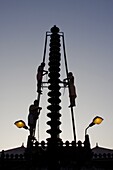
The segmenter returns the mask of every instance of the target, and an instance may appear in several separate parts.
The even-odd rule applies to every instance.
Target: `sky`
[[[55,25],[59,27],[61,32],[64,32],[68,70],[74,73],[75,83],[77,92],[76,105],[74,112],[76,135],[77,141],[80,140],[84,142],[85,129],[92,121],[95,116],[101,116],[104,120],[100,125],[96,125],[88,129],[88,132],[92,148],[96,146],[96,142],[101,147],[113,149],[113,110],[112,106],[113,96],[113,65],[112,67],[113,59],[113,0],[45,0],[0,0],[0,150],[6,150],[11,148],[20,147],[23,142],[26,147],[29,132],[24,129],[18,129],[14,124],[15,121],[21,119],[27,123],[27,119],[29,107],[37,97],[36,86],[36,74],[37,68],[42,61],[46,31],[50,31],[51,27]],[[69,102],[68,91],[62,89],[61,103],[62,109],[60,112],[62,116],[60,121],[62,122],[60,128],[62,132],[60,136],[65,143],[66,140],[73,141],[73,133],[70,109],[68,108]],[[46,131],[51,128],[47,124],[48,119],[47,114],[49,112],[47,109],[48,104],[47,88],[43,88],[43,92],[40,105],[42,109],[39,120],[39,130],[37,124],[36,135],[37,139],[39,135],[39,141],[45,140],[49,137]],[[61,79],[65,78],[65,71],[63,51],[61,46]],[[48,66],[49,38],[48,39],[46,62],[45,70]],[[61,40],[61,44],[62,46],[62,38]]]

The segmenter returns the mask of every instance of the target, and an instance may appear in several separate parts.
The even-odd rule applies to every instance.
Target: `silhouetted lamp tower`
[[[58,143],[62,141],[60,138],[60,134],[62,131],[60,130],[61,120],[60,122],[61,113],[60,115],[61,105],[60,107],[61,100],[60,98],[61,94],[60,89],[63,88],[68,88],[69,94],[70,103],[69,107],[71,110],[72,123],[73,133],[73,139],[76,144],[76,138],[75,125],[73,109],[76,105],[75,102],[75,98],[77,97],[76,93],[76,89],[74,83],[74,77],[72,72],[68,72],[68,68],[67,63],[65,46],[64,37],[64,33],[60,32],[59,28],[54,25],[51,29],[50,32],[46,32],[46,33],[43,58],[42,62],[39,66],[37,70],[37,98],[34,102],[35,103],[31,104],[29,108],[28,123],[29,128],[25,125],[23,121],[21,120],[15,122],[15,125],[20,128],[21,127],[28,129],[30,131],[30,135],[28,137],[28,146],[31,147],[36,139],[35,138],[35,132],[37,120],[39,117],[42,108],[40,106],[40,100],[42,93],[42,86],[45,87],[44,84],[45,82],[48,88],[48,100],[49,106],[48,104],[47,109],[50,111],[46,114],[50,119],[47,123],[50,127],[51,128],[47,130],[47,133],[51,136],[47,139],[48,145],[50,147],[54,146],[54,147],[58,145]],[[60,79],[61,63],[61,38],[62,40],[62,47],[64,54],[64,59],[65,71],[66,77],[62,80]],[[47,43],[47,38],[50,37],[49,49],[48,70],[44,70],[45,64],[46,53]],[[46,82],[43,81],[43,77],[46,73],[48,76],[48,81]]]
[[[85,140],[83,143],[80,141],[76,142],[76,137],[74,117],[73,107],[76,107],[75,100],[77,96],[76,93],[76,89],[74,83],[74,77],[72,72],[68,72],[68,69],[66,55],[64,37],[64,33],[59,31],[59,27],[53,26],[50,31],[51,32],[46,32],[43,59],[37,70],[37,98],[34,103],[30,105],[29,109],[28,122],[28,126],[26,126],[25,122],[21,120],[15,122],[16,127],[27,129],[30,133],[28,137],[27,146],[27,154],[29,160],[36,160],[36,166],[44,166],[43,161],[47,165],[49,170],[56,170],[61,168],[59,167],[66,167],[67,160],[69,166],[71,165],[75,170],[75,166],[79,168],[85,161],[90,160],[91,156],[89,137],[87,134],[87,129],[95,124],[100,124],[104,120],[100,117],[95,117],[92,122],[85,130]],[[68,88],[70,103],[69,107],[71,111],[72,122],[73,136],[73,140],[69,145],[69,140],[65,145],[60,137],[61,130],[60,127],[61,123],[60,119],[62,114],[60,112],[62,108],[60,105],[62,100],[60,99],[61,95],[60,88]],[[46,124],[51,127],[46,131],[50,135],[48,139],[47,137],[47,142],[44,150],[39,147],[39,141],[36,140],[35,135],[36,124],[40,114],[42,108],[40,106],[40,100],[42,93],[42,87],[47,87],[48,89],[48,105],[47,107],[48,111],[47,115],[49,119]],[[60,79],[61,75],[60,73],[61,69],[61,37],[63,46],[62,48],[64,53],[64,61],[65,65],[66,77],[62,80]],[[48,35],[50,37],[49,50],[48,69],[47,71],[44,69],[45,65],[46,50],[47,44],[47,39]],[[43,77],[46,73],[48,76],[48,81],[46,82],[43,81]],[[39,153],[39,148],[41,149]]]

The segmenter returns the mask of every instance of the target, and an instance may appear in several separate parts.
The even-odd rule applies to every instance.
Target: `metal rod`
[[[39,140],[39,135],[40,137],[39,132],[39,118],[38,121],[38,142]]]
[[[46,52],[47,40],[47,33],[46,31],[45,43],[44,48],[43,61],[44,63],[45,61]]]
[[[75,127],[74,116],[73,111],[73,107],[71,107],[71,112],[72,118],[73,130],[74,140],[76,143],[76,138]]]
[[[88,126],[85,130],[85,137],[87,134],[87,129],[91,126]]]
[[[64,37],[64,33],[62,33],[63,44],[64,58],[65,64],[66,72],[68,83],[69,85],[68,74],[68,69],[66,55],[65,44]],[[73,112],[73,108],[71,105],[71,110],[72,122],[73,130],[74,140],[76,143],[76,136],[75,127],[74,116]],[[69,89],[69,94],[70,92],[70,87]]]
[[[68,78],[68,69],[66,56],[65,44],[64,37],[64,33],[62,33],[63,43],[64,56],[65,66],[66,70],[66,74]]]
[[[47,33],[46,31],[45,43],[44,48],[43,59],[43,63],[45,63],[46,50],[47,42]],[[37,98],[38,102],[38,106],[39,106],[40,100],[40,94],[39,92]],[[39,140],[39,118],[38,120],[38,142]]]

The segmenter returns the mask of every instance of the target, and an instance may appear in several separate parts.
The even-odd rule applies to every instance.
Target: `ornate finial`
[[[96,147],[98,147],[98,143],[96,143]]]
[[[58,27],[57,28],[55,24],[51,29],[51,32],[54,33],[58,33],[60,30]]]
[[[24,143],[23,142],[21,147],[24,147]]]

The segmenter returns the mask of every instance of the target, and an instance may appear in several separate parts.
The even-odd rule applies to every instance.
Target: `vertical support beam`
[[[64,35],[62,32],[63,36],[62,34],[63,44],[64,58],[66,71],[67,79],[68,81],[68,69],[66,56],[65,43],[64,39]],[[73,108],[71,105],[71,109],[72,123],[73,130],[74,140],[76,144],[76,137],[75,124],[74,117]],[[69,89],[69,94],[70,92],[70,87]],[[69,80],[68,83],[69,85]],[[70,101],[70,103],[71,103],[71,102]]]

